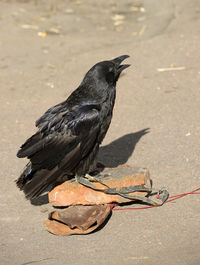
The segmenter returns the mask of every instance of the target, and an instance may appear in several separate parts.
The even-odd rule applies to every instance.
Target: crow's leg
[[[90,167],[89,172],[90,175],[95,176],[100,174],[101,171],[102,173],[103,169],[104,171],[105,165],[101,164],[103,163],[97,162],[96,158]]]

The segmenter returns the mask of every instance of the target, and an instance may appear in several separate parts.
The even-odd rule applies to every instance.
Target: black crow
[[[20,176],[16,181],[18,187],[25,192],[26,198],[30,199],[38,196],[45,191],[48,186],[53,185],[61,175],[75,176],[78,181],[83,184],[87,182],[84,176],[89,173],[89,169],[95,158],[99,149],[99,146],[105,136],[110,124],[115,101],[116,89],[116,83],[122,71],[130,65],[127,64],[121,65],[122,61],[130,56],[124,55],[111,60],[100,62],[96,64],[88,71],[79,87],[63,102],[47,110],[42,117],[36,121],[36,126],[39,130],[23,144],[17,154],[17,157],[22,158],[27,157],[30,161]]]

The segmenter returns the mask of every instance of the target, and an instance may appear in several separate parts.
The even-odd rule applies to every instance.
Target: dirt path
[[[26,138],[34,132],[34,121],[49,107],[63,100],[77,87],[86,71],[96,62],[123,54],[129,54],[132,66],[120,80],[118,84],[117,99],[111,127],[107,135],[100,153],[100,159],[109,166],[115,166],[127,162],[131,165],[147,167],[151,173],[155,188],[166,186],[172,195],[198,188],[200,183],[200,152],[199,148],[200,126],[200,98],[199,94],[200,68],[200,5],[198,0],[179,0],[104,1],[81,0],[71,1],[37,1],[0,1],[0,64],[1,96],[0,100],[1,140],[0,144],[1,152],[0,204],[1,208],[0,227],[0,265],[43,264],[54,265],[123,264],[127,265],[142,264],[198,265],[200,257],[199,251],[200,235],[199,219],[200,215],[200,199],[198,195],[189,196],[159,208],[137,211],[114,212],[107,225],[101,231],[87,236],[55,237],[44,230],[43,221],[47,215],[48,205],[32,206],[16,188],[14,181],[27,161],[16,159],[16,151]],[[150,128],[148,134],[145,128]]]

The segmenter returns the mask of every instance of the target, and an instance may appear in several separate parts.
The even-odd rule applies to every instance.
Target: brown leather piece
[[[98,228],[105,221],[109,215],[111,211],[110,205],[106,205],[80,206],[72,206],[60,212],[56,211],[49,214],[49,219],[45,221],[45,225],[48,231],[53,234],[67,236],[65,235],[80,234],[87,234],[92,232]]]
[[[49,200],[52,205],[55,206],[69,207],[63,210],[51,212],[49,218],[45,222],[46,227],[49,232],[58,235],[87,234],[92,232],[102,225],[108,217],[111,211],[110,203],[119,203],[117,204],[133,201],[133,199],[125,198],[119,195],[115,195],[107,194],[102,191],[96,191],[80,184],[76,181],[72,180],[73,181],[67,181],[60,185],[55,187],[49,194]],[[149,171],[147,169],[139,168],[132,168],[128,166],[124,166],[113,169],[105,169],[104,174],[108,173],[112,174],[101,179],[109,188],[115,188],[118,192],[122,188],[128,188],[138,186],[151,188]],[[148,192],[135,191],[128,194],[135,196],[140,196],[140,198],[144,198]],[[105,186],[97,182],[92,182],[96,187],[105,189]]]
[[[90,188],[84,186],[75,181],[67,181],[62,184],[54,188],[49,194],[49,199],[50,203],[54,206],[60,206],[83,205],[95,205],[113,203],[124,203],[132,201],[126,198],[124,198],[118,195],[114,195],[106,194],[101,191],[96,191]],[[105,169],[104,173],[111,173],[111,176],[105,177],[101,179],[108,187],[113,188],[117,188],[117,190],[123,187],[127,187],[140,185],[145,186],[150,186],[150,177],[148,169],[139,168],[123,167],[118,168],[106,170]],[[148,192],[133,192],[135,193],[130,193],[131,195],[146,196]],[[98,188],[104,188],[106,187],[96,181],[92,183]]]

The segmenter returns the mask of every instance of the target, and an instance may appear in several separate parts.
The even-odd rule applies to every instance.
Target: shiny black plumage
[[[19,158],[27,157],[31,160],[17,181],[17,185],[25,194],[28,199],[39,196],[47,187],[55,182],[60,175],[76,175],[83,176],[87,173],[97,154],[100,145],[110,125],[115,100],[116,88],[116,83],[122,70],[130,65],[120,65],[122,61],[130,56],[124,55],[109,61],[104,61],[96,64],[88,71],[79,87],[71,94],[67,100],[47,110],[42,117],[36,121],[37,132],[23,144],[17,154]]]

